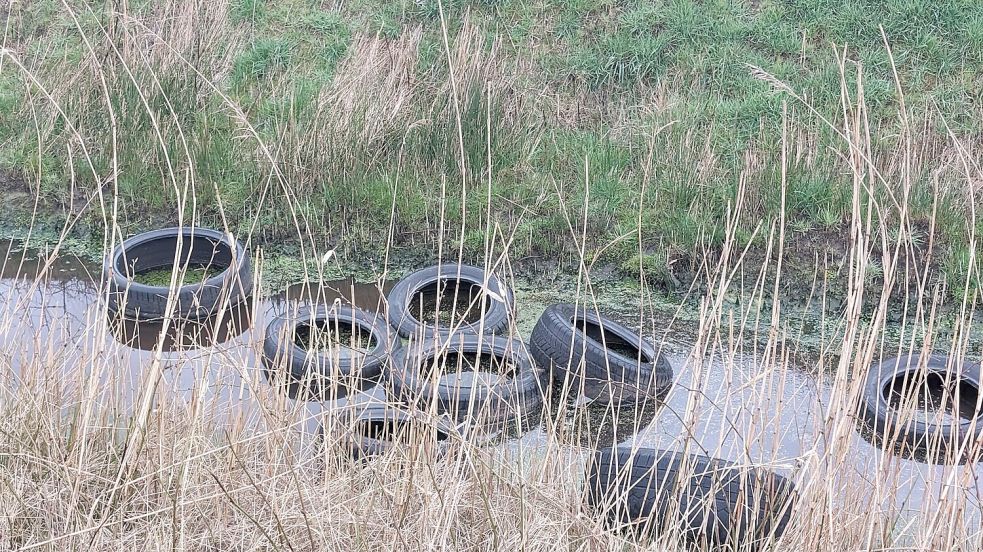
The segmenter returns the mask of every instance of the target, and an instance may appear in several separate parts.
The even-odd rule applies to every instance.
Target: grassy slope
[[[175,221],[179,211],[213,225],[225,218],[240,231],[252,228],[271,241],[309,232],[314,243],[336,242],[356,250],[380,250],[387,240],[393,206],[397,245],[428,248],[439,239],[477,255],[488,241],[511,242],[512,256],[576,257],[567,218],[607,260],[672,283],[693,271],[685,261],[720,245],[727,211],[738,201],[743,209],[737,237],[763,252],[768,227],[781,213],[780,143],[785,116],[789,148],[786,207],[792,239],[803,258],[844,238],[854,181],[847,144],[820,116],[841,128],[844,107],[868,120],[871,154],[880,172],[863,199],[882,207],[874,215],[892,220],[892,195],[909,194],[911,227],[924,232],[935,208],[944,273],[964,276],[970,260],[967,183],[977,174],[954,159],[954,138],[972,155],[981,134],[979,93],[983,71],[983,7],[971,0],[692,2],[449,0],[443,4],[455,81],[451,84],[437,2],[355,0],[332,12],[311,1],[236,0],[189,12],[191,3],[130,2],[126,16],[111,14],[101,3],[75,3],[77,21],[54,0],[40,0],[13,7],[8,44],[25,71],[7,60],[0,75],[0,164],[24,172],[51,212],[82,212],[82,222],[100,227],[113,205],[97,208],[95,182],[116,185],[120,223],[132,230]],[[904,94],[905,118],[879,24],[885,30]],[[118,177],[112,180],[114,116]],[[68,116],[61,118],[44,96],[49,94]],[[786,83],[805,103],[779,90]],[[23,85],[28,74],[45,88]]]

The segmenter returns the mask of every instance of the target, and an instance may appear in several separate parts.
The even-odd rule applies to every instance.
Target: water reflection
[[[274,317],[293,312],[309,301],[347,304],[370,310],[380,309],[389,286],[357,283],[352,278],[326,283],[322,286],[298,285],[270,297],[257,298],[226,314],[200,323],[174,320],[166,332],[160,323],[113,319],[107,321],[99,271],[93,264],[68,254],[51,259],[40,253],[23,250],[16,242],[0,242],[0,250],[7,253],[0,270],[0,386],[10,390],[44,381],[51,396],[64,406],[64,413],[70,416],[83,389],[98,404],[106,405],[102,424],[124,428],[141,394],[153,388],[155,409],[183,411],[208,421],[211,426],[234,435],[287,423],[310,435],[316,432],[322,413],[356,400],[380,400],[380,392],[372,387],[333,402],[297,401],[268,384],[260,359],[265,327]],[[150,381],[154,364],[161,367],[159,382]],[[163,340],[159,353],[156,346]]]
[[[140,321],[109,311],[107,323],[109,330],[118,342],[129,347],[145,351],[154,351],[159,345],[164,352],[170,352],[216,346],[235,338],[251,327],[253,300],[251,299],[237,304],[225,311],[211,316],[204,320],[174,319],[165,325],[163,321]]]
[[[552,385],[547,391],[542,414],[542,424],[563,443],[591,450],[617,445],[628,440],[651,424],[660,411],[666,394],[633,402],[612,402],[592,399],[583,394],[573,394]]]

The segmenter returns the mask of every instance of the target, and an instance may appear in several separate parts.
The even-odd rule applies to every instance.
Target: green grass
[[[781,206],[779,162],[783,111],[795,150],[788,168],[786,201],[792,236],[843,226],[849,217],[852,185],[845,142],[816,115],[842,126],[842,90],[855,107],[860,82],[875,155],[886,182],[898,182],[899,105],[891,54],[917,131],[915,147],[939,153],[953,135],[974,148],[981,134],[978,102],[983,70],[983,8],[976,2],[809,0],[750,2],[680,0],[646,3],[608,0],[443,2],[451,52],[467,51],[456,71],[462,148],[437,2],[359,0],[337,11],[309,1],[235,0],[224,13],[198,13],[190,44],[180,43],[153,3],[136,4],[132,14],[176,49],[140,57],[133,46],[123,53],[131,78],[102,30],[120,26],[104,9],[75,7],[96,53],[92,58],[67,12],[51,0],[13,9],[9,44],[53,95],[70,116],[66,122],[9,61],[0,75],[0,165],[41,183],[43,206],[54,212],[76,209],[72,196],[89,197],[112,170],[111,120],[100,78],[90,62],[101,59],[115,120],[121,224],[134,230],[174,220],[187,180],[197,201],[183,201],[184,214],[215,226],[227,219],[239,232],[256,226],[261,236],[274,241],[293,234],[296,213],[313,240],[359,251],[382,251],[393,219],[395,245],[430,250],[439,239],[464,246],[468,256],[483,252],[489,221],[515,233],[514,254],[570,259],[577,253],[566,222],[587,213],[587,246],[619,266],[636,266],[638,257],[690,255],[722,245],[721,223],[745,182],[743,237],[758,224],[777,220]],[[970,247],[959,239],[965,222],[958,170],[941,171],[931,155],[918,156],[903,176],[913,184],[912,221],[922,224],[933,211],[925,197],[936,174],[942,178],[944,257]],[[811,109],[755,75],[752,67],[776,77],[805,99]],[[378,80],[357,81],[373,69],[366,57],[376,36]],[[103,211],[90,205],[82,222],[99,228]],[[891,188],[879,185],[869,189],[870,201],[886,202]],[[71,128],[83,135],[96,175],[92,173]],[[484,189],[491,171],[493,200],[489,205]],[[847,56],[842,75],[833,46]],[[886,49],[878,26],[882,26],[892,49]],[[446,234],[436,231],[443,212]],[[382,81],[398,74],[397,84]]]

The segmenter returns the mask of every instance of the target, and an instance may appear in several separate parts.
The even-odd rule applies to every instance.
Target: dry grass
[[[257,365],[262,331],[254,331],[241,343],[170,353],[161,346],[137,354],[119,345],[106,332],[106,306],[83,289],[50,296],[46,273],[72,229],[67,227],[42,262],[42,275],[0,288],[0,546],[12,549],[376,550],[677,549],[678,536],[670,532],[659,542],[635,541],[607,528],[581,505],[583,466],[592,448],[628,438],[619,422],[614,437],[578,414],[547,408],[547,422],[530,437],[505,446],[490,446],[476,434],[452,442],[450,454],[439,459],[412,443],[366,465],[342,455],[346,426],[338,410],[286,400],[268,385]],[[855,421],[863,372],[878,359],[909,352],[946,351],[964,363],[979,357],[971,347],[977,304],[976,200],[983,177],[976,150],[954,139],[942,149],[924,149],[916,138],[922,123],[907,125],[898,150],[889,160],[871,158],[873,135],[865,118],[863,90],[844,87],[842,120],[824,122],[841,137],[840,149],[852,175],[847,256],[836,259],[817,251],[814,292],[810,298],[827,328],[813,366],[796,366],[801,320],[781,306],[788,220],[784,218],[753,229],[766,243],[766,254],[752,263],[746,259],[750,241],[738,229],[756,191],[743,188],[729,208],[721,250],[695,261],[712,286],[699,300],[699,331],[680,344],[686,354],[672,357],[679,377],[667,414],[678,417],[679,435],[659,446],[685,447],[777,470],[795,479],[801,497],[791,530],[770,547],[775,550],[977,550],[982,538],[976,464],[929,467],[864,444]],[[390,148],[416,129],[415,112],[403,109],[416,95],[411,55],[420,40],[413,31],[396,40],[364,36],[338,71],[337,88],[323,91],[316,102],[325,117],[295,144],[270,143],[242,116],[239,138],[270,167],[263,197],[287,207],[301,242],[308,239],[304,198],[310,184],[296,175],[330,143],[341,148],[347,140]],[[216,50],[225,22],[221,5],[200,26],[190,7],[166,2],[161,27],[154,30],[120,15],[108,36],[122,36],[120,52],[111,62],[90,57],[85,66],[102,97],[86,107],[113,121],[112,98],[130,66],[185,67],[199,49]],[[443,45],[453,77],[444,82],[428,117],[444,118],[442,146],[458,149],[465,170],[444,180],[434,212],[442,214],[469,193],[491,211],[493,173],[468,181],[466,143],[459,123],[467,96],[487,93],[489,80],[507,88],[511,82],[494,49],[478,48],[480,34],[468,28]],[[968,262],[957,303],[927,275],[937,229],[914,228],[907,217],[914,185],[908,166],[935,162],[959,180],[969,218]],[[101,207],[107,250],[123,236],[115,211],[121,174],[92,162],[92,148],[109,148],[114,159],[126,145],[116,141],[93,143],[85,133],[73,130],[64,153],[85,161],[101,186],[78,202]],[[600,247],[587,246],[590,185],[581,209],[562,203],[567,236],[579,251],[575,300],[603,308],[591,276]],[[196,225],[203,209],[214,209],[226,219],[219,194],[214,205],[201,205],[190,146],[183,160],[155,159],[184,222]],[[56,108],[38,120],[37,139],[44,142],[56,124],[70,124],[75,89],[70,80],[32,100]],[[674,336],[674,322],[653,317],[653,293],[642,279],[628,303],[637,306],[636,326],[657,344]],[[486,265],[508,276],[516,225],[495,226],[486,218]],[[304,243],[305,284],[318,285],[326,272],[323,244]],[[163,121],[143,103],[162,152],[181,130],[181,112]],[[785,169],[794,159],[810,155],[787,127],[782,134],[781,205],[786,199]],[[849,284],[844,309],[828,306],[824,286],[837,270]],[[899,288],[916,297],[899,323],[887,321]],[[43,82],[31,65],[8,51],[7,59],[28,79]],[[464,228],[446,228],[442,216],[434,220],[441,237],[464,239]],[[230,70],[230,59],[213,57],[214,65],[196,79]],[[258,217],[236,231],[243,241],[255,239]],[[440,245],[440,260],[458,260],[463,249]],[[900,502],[913,487],[926,489],[909,508]],[[61,310],[54,297],[71,300],[68,316],[54,316]],[[969,441],[961,451],[972,457],[983,444]],[[318,426],[327,427],[327,442],[317,441]],[[240,114],[240,107],[229,101],[222,108]],[[612,406],[599,411],[624,416]]]

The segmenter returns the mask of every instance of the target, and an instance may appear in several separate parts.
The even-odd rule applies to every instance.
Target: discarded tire
[[[263,360],[269,378],[272,382],[285,385],[289,396],[323,400],[343,397],[351,390],[362,389],[376,382],[385,368],[391,361],[391,355],[403,346],[381,316],[345,306],[321,306],[313,309],[303,309],[295,315],[284,315],[273,320],[267,328],[263,349]]]
[[[390,380],[395,398],[426,411],[433,404],[438,413],[445,413],[458,422],[468,420],[495,427],[538,414],[542,403],[541,371],[535,365],[521,342],[509,338],[490,336],[476,336],[456,334],[447,338],[411,343],[396,355]]]
[[[460,264],[445,264],[424,269],[410,274],[397,283],[387,297],[389,320],[402,337],[411,338],[436,334],[446,336],[452,333],[477,335],[498,333],[508,328],[514,301],[513,294],[498,277],[479,268]]]
[[[248,299],[252,292],[252,272],[250,260],[241,244],[222,232],[201,228],[182,227],[156,230],[131,237],[115,248],[106,259],[103,267],[104,277],[108,282],[108,298],[110,311],[126,317],[141,320],[159,320],[164,318],[168,301],[172,294],[174,303],[173,317],[195,319],[205,318]],[[195,269],[217,272],[200,281],[189,281],[173,291],[167,286],[150,285],[134,281],[138,276],[162,269],[186,270]]]
[[[530,340],[530,352],[538,363],[549,370],[551,379],[556,385],[569,386],[572,391],[600,401],[627,402],[661,398],[670,388],[673,378],[673,369],[652,345],[624,326],[581,307],[577,308],[569,304],[559,304],[547,308],[533,329]]]
[[[611,525],[652,533],[679,531],[688,540],[702,546],[717,547],[729,546],[734,550],[757,549],[771,538],[779,538],[788,526],[798,497],[793,486],[785,477],[763,469],[743,467],[718,459],[669,451],[612,447],[598,451],[586,474],[586,504]]]
[[[326,431],[322,427],[322,435],[336,435],[342,447],[356,460],[364,460],[379,456],[402,446],[414,454],[430,453],[437,457],[443,456],[454,440],[455,428],[444,420],[432,418],[420,412],[411,412],[386,403],[353,404],[348,411],[338,418],[339,425]]]
[[[909,453],[921,459],[942,463],[953,461],[962,462],[978,455],[983,435],[983,408],[980,394],[981,372],[980,364],[966,361],[957,372],[949,368],[950,359],[942,355],[929,355],[922,364],[918,354],[887,359],[871,367],[867,374],[862,395],[860,413],[875,443]],[[936,412],[926,412],[926,407],[933,408]]]

